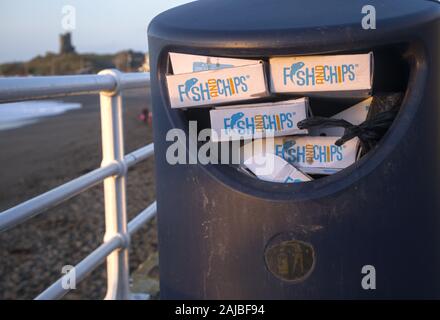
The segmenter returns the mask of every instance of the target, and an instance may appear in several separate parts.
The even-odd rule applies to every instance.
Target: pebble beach
[[[0,193],[0,212],[99,167],[101,160],[101,138],[99,104],[99,95],[86,95],[59,99],[66,102],[80,103],[82,107],[60,115],[48,117],[27,126],[8,130],[0,131],[0,166],[1,170]],[[63,266],[77,264],[102,242],[104,234],[103,186],[99,184],[85,192],[37,216],[14,228],[0,234],[0,299],[32,299],[60,277]],[[138,116],[143,109],[151,107],[149,92],[145,90],[136,90],[125,93],[124,101],[125,153],[129,153],[153,141],[152,128],[139,120]],[[128,174],[127,185],[127,203],[129,221],[155,200],[154,179],[154,159],[150,158],[131,169]],[[154,219],[146,226],[142,227],[132,239],[132,247],[130,251],[130,271],[134,270],[153,253],[157,252],[157,242],[156,223]],[[103,263],[71,292],[63,299],[103,299],[106,289],[106,269]]]

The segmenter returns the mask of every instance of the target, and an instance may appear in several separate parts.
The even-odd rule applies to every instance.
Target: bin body
[[[300,0],[204,0],[181,6],[162,13],[153,20],[148,30],[154,122],[161,299],[337,299],[440,298],[440,202],[438,192],[440,188],[440,116],[439,112],[440,6],[433,1],[391,0],[348,1]],[[166,151],[172,142],[166,141],[166,132],[176,127],[188,132],[188,112],[170,109],[165,79],[169,52],[245,58],[265,58],[276,56],[367,52],[371,51],[386,55],[391,51],[408,66],[404,89],[405,95],[400,112],[392,126],[376,148],[350,167],[334,175],[301,184],[276,184],[253,179],[226,165],[169,165],[166,159]],[[314,260],[306,277],[292,281],[282,279],[268,269],[268,248],[279,239],[303,244],[314,253],[302,258]],[[380,71],[393,63],[378,59],[375,66],[374,89],[393,90],[393,73],[402,72],[398,67]],[[376,10],[376,29],[362,29],[363,5],[373,5]],[[375,267],[376,289],[365,290],[362,284],[366,264]],[[196,108],[191,114],[198,119]],[[283,267],[282,256],[278,266]]]

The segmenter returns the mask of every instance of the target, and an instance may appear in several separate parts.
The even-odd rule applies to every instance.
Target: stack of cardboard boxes
[[[329,175],[348,167],[358,159],[360,146],[358,138],[354,138],[339,146],[333,144],[345,133],[343,128],[305,129],[298,128],[299,122],[312,116],[314,110],[309,101],[309,97],[337,97],[366,98],[360,102],[331,117],[335,119],[344,119],[354,125],[362,123],[367,117],[372,100],[371,95],[373,72],[373,53],[342,55],[282,57],[269,58],[268,61],[201,56],[176,53],[169,53],[173,73],[166,76],[171,108],[209,108],[211,123],[211,141],[222,142],[234,140],[245,140],[242,149],[242,165],[259,178],[268,181],[290,183],[310,181],[313,175]],[[251,103],[256,99],[274,102]],[[301,98],[291,99],[293,95]]]

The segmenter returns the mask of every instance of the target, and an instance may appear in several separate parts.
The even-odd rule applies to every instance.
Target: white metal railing
[[[156,201],[140,213],[131,221],[127,224],[126,205],[126,175],[129,168],[153,155],[154,151],[153,143],[145,146],[127,155],[124,154],[123,105],[121,92],[126,89],[148,87],[150,83],[150,77],[148,73],[122,73],[114,69],[101,71],[98,75],[0,78],[0,103],[5,102],[38,99],[79,94],[100,93],[102,143],[102,150],[103,158],[101,167],[82,176],[0,213],[0,232],[13,227],[38,214],[61,203],[99,183],[104,181],[105,219],[106,230],[103,243],[76,266],[74,270],[77,282],[81,281],[107,258],[107,288],[106,299],[130,299],[129,282],[128,249],[130,245],[130,236],[151,219],[156,213]],[[37,299],[57,299],[63,297],[69,290],[62,287],[62,277],[35,298]],[[69,273],[63,276],[70,277]]]

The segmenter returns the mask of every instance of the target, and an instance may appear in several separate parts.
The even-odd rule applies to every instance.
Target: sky
[[[18,61],[26,61],[38,55],[44,55],[47,51],[55,52],[59,50],[58,35],[73,28],[72,33],[73,44],[79,53],[114,53],[118,51],[129,49],[145,52],[147,51],[147,26],[154,16],[170,8],[189,2],[191,0],[0,0],[0,63]]]

